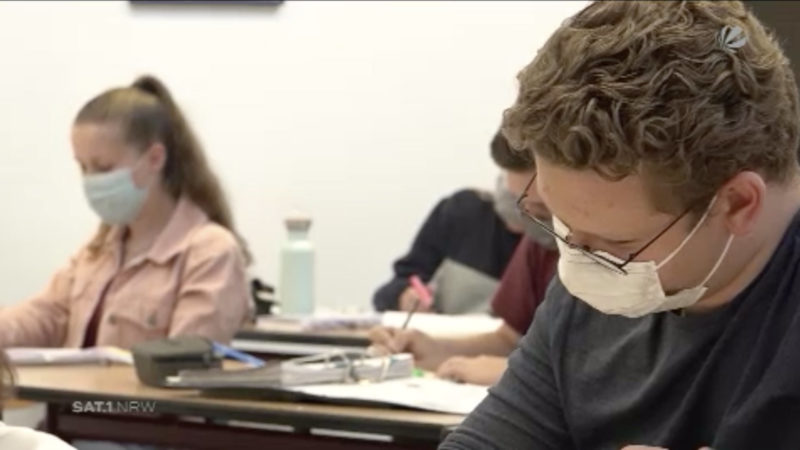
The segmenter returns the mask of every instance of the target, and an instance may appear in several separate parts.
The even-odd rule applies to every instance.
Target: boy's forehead
[[[539,166],[537,180],[540,196],[551,211],[573,230],[589,233],[608,238],[630,238],[620,234],[635,233],[639,230],[650,230],[650,222],[659,223],[664,220],[653,204],[644,182],[639,175],[628,176],[618,181],[609,180],[592,171],[567,169],[545,164]]]

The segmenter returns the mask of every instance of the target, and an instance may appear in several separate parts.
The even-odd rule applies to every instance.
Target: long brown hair
[[[232,214],[224,192],[217,177],[210,168],[201,145],[165,85],[154,76],[146,75],[137,79],[130,87],[114,88],[106,91],[92,99],[81,108],[75,120],[75,124],[89,123],[112,124],[120,126],[126,142],[139,147],[142,151],[157,141],[165,146],[167,154],[166,162],[162,172],[162,180],[168,192],[175,198],[185,195],[203,210],[210,219],[235,234],[247,261],[251,262],[251,256],[245,241],[235,230]],[[90,255],[98,254],[103,245],[109,230],[109,225],[102,224],[89,246]]]

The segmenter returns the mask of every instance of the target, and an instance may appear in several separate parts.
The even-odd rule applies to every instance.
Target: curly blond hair
[[[520,86],[516,103],[505,112],[503,130],[513,147],[528,150],[557,165],[579,170],[593,170],[611,180],[642,173],[659,210],[674,213],[694,205],[699,211],[722,184],[741,171],[752,170],[761,174],[767,182],[785,182],[798,172],[798,93],[792,70],[778,43],[741,2],[597,1],[566,21],[551,37],[533,60],[518,76]],[[741,39],[724,39],[735,29]]]

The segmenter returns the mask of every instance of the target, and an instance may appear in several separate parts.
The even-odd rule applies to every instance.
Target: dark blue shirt
[[[439,202],[426,219],[415,239],[409,252],[394,263],[394,277],[375,292],[372,302],[378,311],[398,309],[399,296],[409,286],[408,279],[411,275],[418,275],[425,282],[429,282],[443,261],[450,260],[457,262],[496,279],[500,278],[521,238],[521,234],[511,232],[495,211],[491,196],[474,190],[461,190]]]
[[[800,253],[800,214],[793,221],[763,272],[738,296],[722,308],[707,314],[682,316],[671,311],[634,319],[603,314],[570,295],[556,278],[529,331],[510,358],[508,370],[487,398],[443,444],[443,449],[619,449],[628,444],[643,444],[678,450],[696,450],[707,444],[716,450],[800,449]]]

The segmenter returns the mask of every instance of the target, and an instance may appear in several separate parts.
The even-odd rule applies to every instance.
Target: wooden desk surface
[[[116,365],[107,366],[93,365],[72,366],[37,366],[18,367],[17,398],[52,403],[70,404],[75,401],[115,401],[134,400],[157,401],[156,413],[196,416],[224,420],[240,420],[309,428],[329,428],[414,438],[437,440],[442,429],[459,423],[463,420],[462,416],[408,410],[344,406],[308,403],[296,403],[206,398],[197,391],[152,388],[139,383],[132,366]]]

